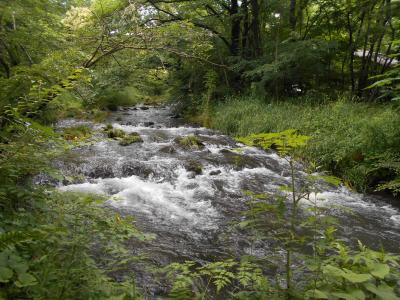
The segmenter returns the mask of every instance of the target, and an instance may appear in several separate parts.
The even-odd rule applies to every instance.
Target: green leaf
[[[395,293],[393,288],[385,284],[382,284],[377,287],[371,283],[367,283],[363,285],[367,290],[379,297],[380,299],[385,300],[398,300],[399,298]]]
[[[380,263],[376,263],[371,266],[371,270],[370,272],[373,276],[378,278],[380,279],[384,279],[390,272],[390,268],[388,265]]]
[[[364,291],[363,291],[359,289],[355,289],[355,290],[350,291],[350,294],[354,296],[356,299],[361,300],[365,300],[365,295]]]
[[[323,267],[323,273],[329,276],[338,277],[342,277],[344,275],[344,271],[339,268],[336,267],[331,265],[327,265]]]
[[[332,293],[332,295],[340,299],[353,300],[358,300],[355,298],[350,294],[345,293],[341,292],[335,292],[337,293]]]
[[[313,289],[306,292],[306,299],[329,299],[329,297],[326,293],[322,291],[317,289]]]
[[[37,282],[36,278],[32,275],[28,273],[23,273],[18,275],[18,281],[15,282],[15,283],[17,287],[21,287],[32,286],[37,284]]]
[[[372,279],[372,276],[369,274],[361,274],[355,273],[350,270],[346,269],[342,269],[344,270],[344,274],[341,276],[352,283],[360,283],[365,282]]]
[[[13,275],[13,271],[10,269],[6,267],[0,267],[0,281],[1,283],[5,283],[9,281],[9,279],[11,279]]]
[[[341,184],[342,180],[340,178],[333,176],[319,176],[320,178],[326,182],[335,186],[339,186]]]

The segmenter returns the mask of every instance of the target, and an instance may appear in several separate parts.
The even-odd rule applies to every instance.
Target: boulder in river
[[[90,171],[87,175],[91,178],[97,179],[98,178],[113,178],[114,176],[114,172],[111,166],[107,165],[99,165],[90,170]]]
[[[220,170],[214,170],[216,171],[212,171],[208,174],[211,176],[214,176],[219,175],[223,172]]]
[[[149,127],[155,125],[155,123],[150,121],[149,122],[145,122],[143,123],[145,127]]]
[[[123,130],[119,129],[114,129],[116,128],[107,129],[106,127],[106,132],[108,137],[114,139],[119,139],[124,138],[126,134]]]
[[[172,154],[176,153],[176,151],[174,147],[169,145],[168,146],[162,147],[159,151],[159,152],[167,154]]]
[[[178,114],[174,114],[176,115],[173,115],[169,118],[174,119],[178,119],[182,118],[182,116]]]
[[[147,179],[151,174],[155,173],[152,170],[145,165],[139,162],[130,161],[132,162],[128,162],[122,166],[122,173],[124,177],[127,176],[136,176]]]
[[[203,167],[200,162],[194,161],[190,161],[185,165],[185,169],[189,172],[193,172],[196,175],[201,175],[203,172]]]
[[[205,147],[204,143],[200,140],[200,138],[194,135],[188,135],[190,136],[183,137],[179,137],[175,139],[175,142],[183,148],[187,150],[201,150],[205,148]]]
[[[251,156],[247,155],[239,154],[232,151],[225,149],[223,149],[218,152],[224,156],[223,162],[233,165],[235,170],[241,170],[245,168],[253,169],[258,167],[262,167],[263,165],[261,162]]]
[[[135,143],[142,143],[143,141],[143,140],[139,134],[135,132],[126,135],[120,140],[119,144],[122,146],[128,146]]]

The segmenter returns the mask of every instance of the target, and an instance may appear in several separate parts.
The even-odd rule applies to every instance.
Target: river
[[[279,187],[291,183],[288,162],[272,151],[268,152],[239,144],[229,137],[208,129],[187,125],[173,114],[169,107],[148,107],[138,106],[114,112],[106,122],[129,133],[138,132],[145,142],[123,147],[116,141],[106,138],[102,130],[103,125],[83,121],[67,120],[60,122],[59,128],[86,124],[96,130],[97,141],[89,145],[72,149],[72,159],[58,162],[58,166],[66,176],[80,176],[80,182],[59,186],[62,191],[90,192],[108,197],[107,208],[135,217],[137,227],[144,232],[153,234],[157,237],[151,241],[141,243],[131,242],[132,255],[148,254],[150,262],[158,266],[164,266],[172,262],[190,260],[202,263],[247,254],[262,255],[268,252],[266,243],[254,245],[246,233],[234,228],[233,224],[241,220],[248,200],[243,191],[249,190],[258,193],[279,194]],[[338,218],[341,238],[354,244],[358,239],[368,246],[377,249],[383,246],[387,251],[398,252],[400,243],[400,210],[385,199],[375,196],[357,194],[345,188],[321,184],[322,192],[318,194],[318,204],[327,208],[328,214]],[[150,294],[162,293],[158,283],[152,281],[150,273],[144,270],[145,266],[139,264],[135,271],[139,285],[145,286]],[[204,145],[204,149],[183,149],[175,139],[196,134]],[[295,176],[301,180],[306,174],[299,165]],[[197,174],[192,169],[193,164],[202,166],[202,174]]]

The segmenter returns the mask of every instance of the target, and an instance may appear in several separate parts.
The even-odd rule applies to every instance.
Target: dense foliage
[[[298,98],[294,101],[290,99],[281,103],[266,104],[262,101],[246,98],[228,99],[225,103],[218,105],[215,111],[213,126],[223,132],[237,136],[246,136],[253,133],[274,132],[295,128],[312,137],[307,147],[302,151],[301,158],[306,161],[323,167],[323,169],[332,171],[336,176],[340,176],[349,186],[363,192],[368,191],[380,190],[388,188],[397,194],[398,190],[399,173],[398,162],[400,156],[399,147],[399,120],[397,108],[387,104],[377,104],[350,102],[344,98],[326,103],[307,97]]]

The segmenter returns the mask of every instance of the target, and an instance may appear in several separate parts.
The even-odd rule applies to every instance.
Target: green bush
[[[351,186],[360,191],[371,191],[377,188],[389,188],[396,192],[400,186],[397,179],[400,172],[400,119],[395,106],[352,102],[344,100],[344,97],[336,101],[320,103],[311,99],[298,98],[272,103],[266,103],[260,100],[247,97],[229,99],[214,108],[213,127],[225,133],[241,137],[256,133],[281,132],[292,128],[298,129],[301,133],[312,137],[308,147],[303,150],[302,154],[305,161],[314,162],[341,177]]]
[[[104,201],[101,197],[81,194],[61,193],[52,188],[32,184],[32,178],[39,174],[45,174],[59,180],[63,178],[51,168],[50,163],[53,158],[64,153],[66,146],[50,128],[42,126],[31,121],[31,123],[18,122],[3,129],[0,136],[0,221],[0,299],[110,299],[114,297],[118,299],[139,299],[132,277],[121,283],[114,281],[108,274],[116,269],[120,270],[128,267],[132,260],[124,245],[127,240],[133,238],[145,238],[132,226],[133,221],[101,206]],[[70,130],[81,132],[88,132],[85,127]]]
[[[99,99],[95,105],[101,109],[106,109],[111,111],[115,111],[121,106],[132,106],[144,102],[144,99],[137,94],[136,89],[130,87],[121,90],[107,89],[100,95]]]

